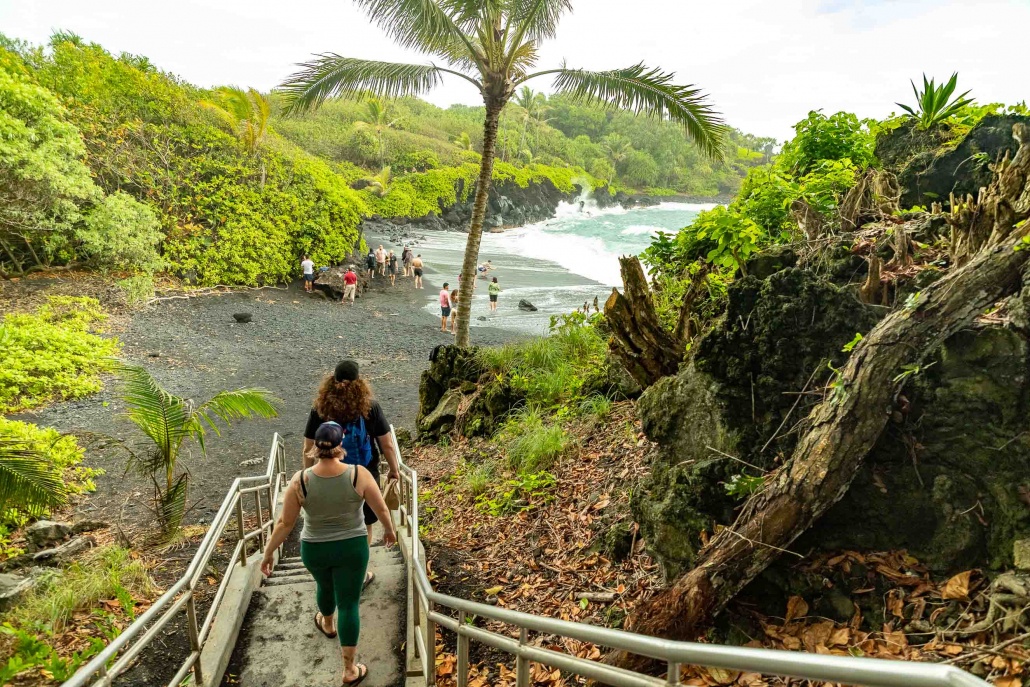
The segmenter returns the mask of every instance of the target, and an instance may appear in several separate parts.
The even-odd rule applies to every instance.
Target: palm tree
[[[523,111],[521,131],[518,149],[520,156],[523,152],[528,124],[530,120],[539,121],[542,114],[546,107],[546,97],[543,93],[535,92],[527,86],[523,86],[515,97],[514,101]]]
[[[237,87],[221,87],[214,90],[211,98],[200,101],[201,106],[215,114],[218,118],[244,145],[251,154],[256,154],[266,135],[270,114],[269,102],[261,93],[252,88],[246,91]]]
[[[270,106],[268,100],[259,92],[252,88],[246,91],[237,87],[226,86],[215,89],[210,99],[201,100],[199,105],[214,114],[227,129],[240,140],[248,152],[259,159],[261,168],[261,188],[265,186],[266,174],[265,162],[260,159],[259,149],[267,133],[270,116]]]
[[[66,502],[68,490],[60,474],[54,472],[51,468],[46,452],[33,447],[26,442],[15,439],[0,439],[0,513],[5,513],[8,509],[16,508],[34,515],[41,514],[51,508],[62,505]]]
[[[454,138],[452,142],[461,149],[469,151],[473,150],[473,144],[470,136],[467,131],[463,131]]]
[[[382,28],[404,47],[416,49],[439,58],[446,66],[384,62],[323,54],[306,63],[283,84],[290,112],[316,106],[332,96],[370,94],[386,97],[424,94],[439,84],[445,74],[469,81],[482,95],[485,107],[482,160],[461,276],[465,284],[473,284],[492,175],[500,114],[519,88],[535,77],[554,76],[553,90],[574,100],[594,102],[609,108],[620,108],[679,123],[702,151],[713,157],[720,157],[724,126],[699,89],[674,84],[674,75],[638,64],[626,68],[597,72],[562,67],[533,72],[543,41],[554,37],[561,17],[572,9],[570,0],[354,0]],[[456,344],[467,347],[473,290],[464,288],[459,297]]]
[[[153,481],[155,510],[162,533],[169,537],[176,533],[185,513],[189,472],[177,474],[176,465],[185,439],[194,439],[202,452],[206,452],[206,433],[208,429],[219,435],[216,418],[228,425],[233,421],[254,417],[272,418],[278,416],[277,401],[266,389],[246,388],[221,392],[202,404],[195,404],[192,400],[174,396],[160,386],[143,367],[123,365],[116,368],[121,383],[120,396],[127,407],[126,416],[149,440],[141,449],[122,444],[130,453],[129,466]]]
[[[376,97],[369,97],[366,102],[366,121],[356,123],[360,126],[368,126],[374,131],[378,142],[380,167],[384,167],[386,154],[385,131],[395,126],[399,119],[389,119],[391,115],[389,105],[381,99]]]
[[[606,135],[601,141],[601,145],[617,169],[625,161],[629,154],[633,150],[631,142],[627,137],[617,133]]]
[[[376,175],[367,179],[368,183],[368,187],[373,189],[377,196],[382,197],[386,195],[392,182],[392,174],[390,166],[386,166]]]

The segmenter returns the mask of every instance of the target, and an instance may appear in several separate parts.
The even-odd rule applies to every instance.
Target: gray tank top
[[[302,473],[302,486],[306,484],[306,493],[303,504],[304,524],[301,535],[301,540],[311,542],[327,542],[367,536],[362,506],[364,501],[354,488],[355,471],[354,466],[336,477],[320,477],[309,468]]]

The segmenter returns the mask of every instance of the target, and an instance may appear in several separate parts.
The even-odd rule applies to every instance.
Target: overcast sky
[[[958,70],[960,90],[970,89],[980,102],[1030,100],[1030,55],[1027,51],[1030,0],[574,0],[575,12],[564,20],[557,38],[544,46],[539,66],[555,66],[564,58],[573,66],[600,69],[628,66],[640,60],[676,72],[678,81],[702,86],[729,123],[745,131],[782,140],[792,135],[791,126],[811,109],[850,110],[862,116],[882,117],[897,109],[893,102],[913,100],[909,80],[925,72],[942,80]],[[335,52],[347,56],[416,61],[420,56],[399,49],[346,0],[12,0],[0,0],[0,32],[40,44],[56,29],[71,30],[117,54],[123,51],[146,55],[158,66],[201,86],[232,84],[269,90],[291,73],[295,64],[318,52]],[[437,104],[480,103],[473,87],[456,78],[427,98]],[[548,80],[534,85],[548,91]]]

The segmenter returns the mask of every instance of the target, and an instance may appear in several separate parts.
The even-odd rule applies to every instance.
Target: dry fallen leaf
[[[486,595],[497,595],[502,591],[504,587],[499,585],[499,586],[492,587],[485,590]]]
[[[998,677],[993,683],[995,687],[1021,687],[1022,683],[1021,678],[1014,676]]]
[[[808,613],[809,607],[806,601],[801,596],[793,596],[788,599],[786,614],[784,621],[785,624],[794,619],[805,616]]]
[[[948,600],[963,600],[968,598],[972,571],[970,570],[958,574],[948,580],[941,593],[942,598]]]

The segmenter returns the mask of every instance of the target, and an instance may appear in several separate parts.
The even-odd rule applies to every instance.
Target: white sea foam
[[[648,225],[632,225],[620,231],[622,235],[646,235],[653,234],[659,231],[669,231],[661,227]]]

